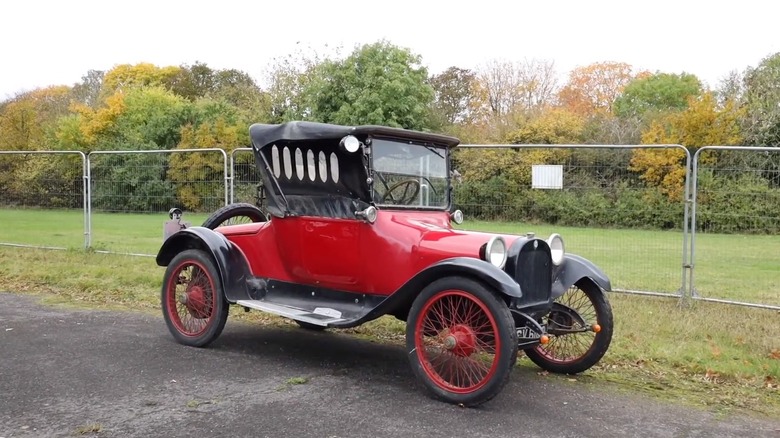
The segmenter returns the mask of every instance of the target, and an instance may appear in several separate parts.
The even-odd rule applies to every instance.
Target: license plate
[[[525,339],[539,339],[541,335],[535,331],[528,327],[523,326],[525,327],[520,327],[516,329],[518,338]]]

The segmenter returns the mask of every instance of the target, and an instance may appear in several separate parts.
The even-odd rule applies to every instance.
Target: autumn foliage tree
[[[567,82],[558,93],[559,104],[570,111],[581,115],[590,116],[602,113],[611,113],[614,102],[629,83],[637,77],[632,68],[629,64],[617,62],[600,62],[576,68],[571,71]]]
[[[182,206],[193,211],[209,211],[218,208],[224,201],[224,157],[217,152],[204,151],[203,153],[195,152],[175,153],[171,155],[167,176],[175,185],[176,195]],[[201,102],[194,110],[198,114],[196,123],[186,125],[181,128],[181,139],[175,149],[196,149],[221,148],[229,155],[236,147],[247,146],[247,126],[239,119],[236,109],[225,108],[217,102]]]
[[[698,97],[690,97],[688,103],[688,108],[683,111],[670,114],[652,123],[642,136],[643,144],[677,144],[685,146],[692,153],[701,146],[714,145],[738,145],[743,141],[740,129],[740,120],[743,112],[732,101],[719,108],[714,93],[708,92]],[[657,187],[671,199],[680,199],[683,194],[686,171],[685,155],[680,149],[636,149],[633,154],[629,169],[640,174],[649,185]]]
[[[4,198],[8,202],[24,204],[43,200],[57,206],[66,207],[79,205],[81,201],[75,196],[68,196],[63,192],[80,193],[69,189],[80,180],[80,158],[73,156],[50,156],[34,155],[12,156],[0,155],[0,198]],[[59,149],[55,137],[58,121],[69,112],[70,92],[69,87],[55,86],[23,93],[0,105],[0,150],[11,151],[42,151]]]

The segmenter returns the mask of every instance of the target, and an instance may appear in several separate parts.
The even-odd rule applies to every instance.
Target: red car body
[[[218,230],[244,252],[252,274],[256,276],[350,292],[389,296],[418,273],[437,262],[454,257],[480,258],[479,249],[494,234],[456,230],[451,227],[449,214],[445,212],[395,211],[383,210],[378,212],[376,223],[372,224],[352,220],[309,217],[293,217],[266,222],[229,226]],[[518,236],[505,235],[506,244],[511,245]],[[394,260],[402,260],[403,263],[387,263]]]

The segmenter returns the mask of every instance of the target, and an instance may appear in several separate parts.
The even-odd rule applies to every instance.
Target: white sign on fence
[[[532,188],[539,189],[563,189],[563,170],[561,165],[532,165]]]

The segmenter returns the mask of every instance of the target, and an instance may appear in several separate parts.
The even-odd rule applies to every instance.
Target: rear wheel
[[[605,295],[598,286],[587,280],[581,280],[556,300],[552,311],[543,318],[542,325],[547,329],[549,340],[547,344],[540,344],[525,351],[528,357],[537,365],[547,371],[565,374],[574,374],[582,372],[592,367],[604,356],[611,342],[613,331],[613,317],[611,307]]]
[[[206,346],[218,337],[223,329],[228,315],[228,304],[225,300],[217,269],[208,254],[201,250],[187,250],[175,256],[166,269],[162,289],[162,310],[167,327],[178,342],[189,346],[200,347]]]
[[[208,218],[204,222],[202,226],[207,228],[214,229],[220,226],[243,224],[267,221],[266,217],[262,211],[257,207],[248,203],[236,203],[222,207],[215,212]]]
[[[505,385],[517,356],[517,336],[513,320],[507,306],[495,293],[476,281],[461,277],[447,277],[434,282],[424,289],[413,303],[407,321],[406,340],[408,356],[414,373],[432,395],[447,402],[472,406],[478,405],[495,397]]]

